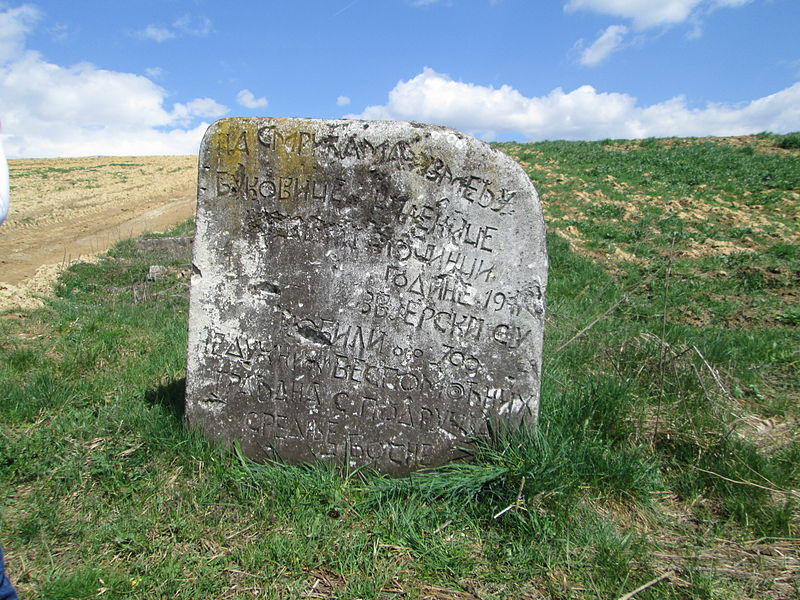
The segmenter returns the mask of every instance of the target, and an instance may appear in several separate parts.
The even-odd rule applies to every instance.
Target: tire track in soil
[[[115,242],[147,232],[161,232],[194,215],[196,200],[197,159],[193,156],[166,157],[98,157],[71,159],[29,159],[9,161],[11,180],[11,210],[8,221],[0,228],[0,310],[15,307],[30,308],[41,304],[35,297],[48,294],[58,274],[70,264],[106,252]]]

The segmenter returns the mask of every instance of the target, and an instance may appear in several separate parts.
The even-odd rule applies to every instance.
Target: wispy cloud
[[[754,0],[716,0],[712,3],[714,8],[730,7],[739,7],[752,2]]]
[[[176,37],[176,36],[173,32],[166,28],[150,24],[140,31],[136,32],[137,36],[143,39],[147,39],[155,41],[159,43]]]
[[[452,6],[453,4],[452,0],[412,0],[411,2],[413,6],[426,6],[436,4],[441,4],[448,7]]]
[[[631,20],[633,26],[640,30],[661,26],[668,26],[686,22],[692,18],[697,19],[714,11],[721,8],[736,8],[749,4],[753,0],[567,0],[565,7],[565,12],[588,11]]]
[[[145,73],[149,78],[154,79],[161,79],[166,73],[164,69],[160,67],[149,67],[145,69]]]
[[[193,15],[188,13],[176,19],[170,26],[163,26],[152,24],[148,24],[144,29],[133,32],[134,36],[142,39],[146,39],[158,42],[163,42],[184,35],[199,37],[207,36],[212,30],[212,21],[203,15]]]
[[[179,18],[173,23],[173,27],[179,31],[189,35],[201,37],[208,35],[211,32],[212,24],[211,20],[204,16],[200,15],[193,15],[187,13]]]
[[[338,106],[345,106],[351,104],[351,99],[347,96],[341,95],[337,97],[337,101],[336,101]]]
[[[68,39],[71,32],[69,26],[65,24],[61,23],[56,23],[48,28],[48,32],[53,40],[57,42],[62,42]]]
[[[568,0],[564,8],[568,12],[584,10],[631,20],[637,29],[644,29],[657,26],[674,24],[682,22],[688,19],[694,9],[705,0]]]
[[[426,6],[436,4],[440,4],[447,7],[455,6],[453,0],[409,0],[412,6]],[[495,5],[500,3],[504,0],[487,0],[490,5]]]
[[[686,23],[692,27],[686,36],[692,38],[701,37],[704,19],[717,10],[723,8],[736,8],[749,4],[753,0],[566,0],[564,7],[565,12],[587,11],[628,20],[633,29],[640,32],[655,28],[664,28]],[[624,36],[629,33],[629,27],[619,24],[609,26],[593,43],[580,54],[579,62],[585,66],[595,66],[622,47]],[[581,39],[576,43],[576,47],[581,48],[585,42]]]
[[[335,12],[332,16],[335,17],[341,14],[349,9],[359,1],[357,0],[352,0],[352,1],[342,7]]]
[[[26,35],[40,19],[42,14],[37,8],[31,5],[24,5],[0,13],[0,64],[17,56],[23,51]]]
[[[581,54],[579,62],[586,66],[594,66],[605,60],[612,53],[619,49],[629,29],[622,25],[612,25],[602,32],[592,45],[585,49]]]

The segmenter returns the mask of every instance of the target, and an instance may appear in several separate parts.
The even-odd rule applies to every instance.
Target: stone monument
[[[334,461],[399,474],[461,458],[470,441],[497,426],[537,419],[547,268],[544,224],[538,196],[529,178],[511,158],[486,144],[451,129],[409,122],[248,118],[228,118],[211,125],[202,142],[190,306],[186,415],[190,424],[223,443],[238,441],[246,455],[257,460],[276,456],[289,462]]]

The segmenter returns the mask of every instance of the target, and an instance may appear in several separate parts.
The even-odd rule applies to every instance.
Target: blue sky
[[[281,116],[418,120],[451,126],[488,140],[586,139],[718,135],[800,130],[800,0],[235,0],[225,3],[202,0],[49,0],[21,3],[0,0],[0,116],[4,145],[10,157],[195,153],[206,126],[222,116]]]

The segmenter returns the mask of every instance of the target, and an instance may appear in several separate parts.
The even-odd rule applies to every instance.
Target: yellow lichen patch
[[[239,229],[242,215],[242,203],[244,196],[238,188],[246,185],[247,178],[257,171],[250,150],[253,140],[249,138],[247,129],[243,127],[239,118],[228,118],[216,122],[207,133],[205,158],[210,161],[210,179],[205,182],[211,188],[207,191],[225,207],[221,212],[226,219],[227,229],[234,231]],[[246,194],[246,189],[242,191]]]
[[[293,174],[302,173],[309,176],[315,169],[318,164],[314,152],[315,134],[305,128],[304,122],[300,120],[287,118],[275,119],[276,124],[273,148],[276,159],[276,173],[281,174],[291,173]]]
[[[254,166],[254,155],[252,151],[255,145],[255,137],[243,124],[240,118],[228,118],[216,122],[209,132],[208,146],[211,151],[208,156],[217,161],[216,167],[221,171],[235,174],[241,165],[249,172]]]
[[[308,185],[310,179],[318,169],[318,163],[315,152],[315,133],[313,127],[309,127],[301,120],[286,118],[279,118],[260,123],[250,123],[251,131],[257,149],[254,153],[256,161],[253,166],[255,177],[261,168],[261,178],[270,180],[274,190],[274,200],[281,211],[292,215],[296,210],[295,202],[298,197],[294,194],[283,194],[281,190],[282,182],[291,185],[300,179],[307,178],[301,185]],[[267,161],[268,166],[265,172],[258,163],[258,157]]]
[[[238,118],[229,118],[218,121],[209,132],[206,142],[207,154],[211,163],[211,192],[223,206],[232,228],[241,223],[242,211],[247,203],[262,200],[276,203],[276,208],[288,213],[295,213],[296,194],[282,193],[282,185],[289,189],[302,178],[309,178],[316,171],[317,161],[314,152],[314,134],[304,127],[304,122],[293,119],[274,119],[254,120]]]

